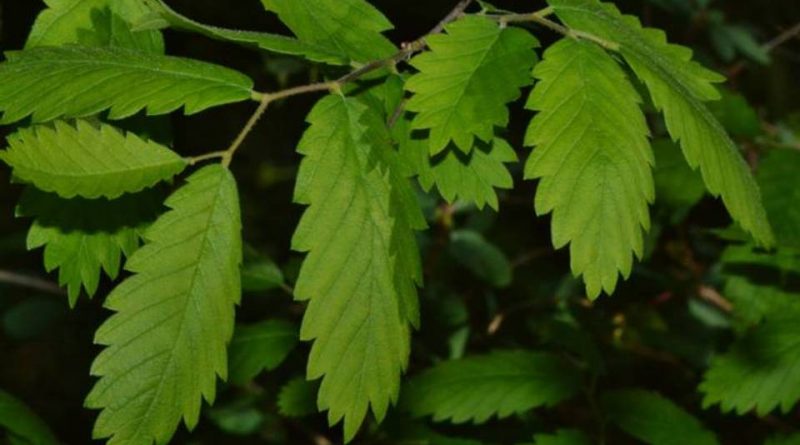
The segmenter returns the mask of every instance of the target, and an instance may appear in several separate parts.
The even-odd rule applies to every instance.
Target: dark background
[[[107,314],[100,308],[105,289],[92,302],[82,298],[74,312],[57,296],[0,283],[0,308],[8,308],[28,298],[42,299],[41,309],[50,319],[44,332],[23,342],[0,335],[0,386],[21,397],[41,414],[66,444],[86,444],[95,414],[82,408],[82,401],[92,383],[87,370],[97,350],[91,346],[93,331]],[[282,264],[294,264],[298,257],[289,252],[289,240],[302,208],[291,204],[294,170],[299,159],[293,149],[305,126],[303,120],[316,96],[302,96],[274,106],[245,144],[232,165],[241,186],[246,240]],[[735,73],[730,86],[744,94],[768,124],[800,108],[800,44],[796,39],[775,50],[773,63],[768,68],[745,62],[722,63],[710,48],[705,17],[669,12],[642,1],[618,1],[621,10],[638,15],[648,25],[664,28],[672,41],[693,47],[701,60],[724,73]],[[524,265],[518,273],[528,280],[507,290],[512,302],[547,287],[536,282],[540,277],[564,275],[570,269],[566,252],[550,252],[548,219],[535,217],[531,207],[534,185],[518,182],[515,192],[504,195],[490,237],[513,258],[540,251],[547,252],[543,261]],[[168,53],[215,62],[241,70],[256,80],[258,90],[271,91],[287,84],[304,84],[320,76],[319,71],[298,62],[289,64],[293,71],[281,69],[288,61],[270,58],[252,50],[192,35],[166,31]],[[223,149],[230,143],[254,108],[252,104],[239,104],[210,110],[193,117],[171,118],[172,135],[177,151],[187,155]],[[41,268],[41,251],[25,252],[24,238],[29,221],[13,218],[20,187],[8,185],[7,169],[0,170],[0,269],[53,280]],[[206,23],[233,28],[286,32],[275,18],[264,12],[258,0],[171,0],[170,5],[190,17]],[[753,27],[765,42],[800,20],[800,0],[727,0],[712,3],[725,12],[728,20]],[[452,7],[456,0],[371,0],[397,27],[389,35],[395,43],[414,40],[434,26]],[[0,46],[3,51],[21,48],[31,24],[44,3],[37,0],[0,0]],[[631,374],[619,376],[619,381],[638,379],[680,397],[695,390],[678,379],[665,377],[667,365],[657,362],[632,368]],[[771,427],[751,420],[723,419],[711,413],[706,417],[730,444],[749,443],[748,434],[757,436]],[[726,213],[716,201],[707,200],[693,210],[689,219],[691,227],[710,228],[725,225]],[[655,295],[660,290],[641,274],[620,286],[620,293]],[[514,147],[521,147],[522,133],[530,115],[517,109],[508,136]],[[225,443],[214,429],[204,422],[192,442],[179,437],[174,443]],[[259,319],[269,312],[268,304],[247,302],[237,316],[244,320]],[[542,8],[542,1],[496,0],[495,5],[522,12]],[[616,302],[602,298],[595,310],[612,314]],[[650,269],[670,268],[668,255],[656,256]],[[548,31],[535,28],[536,34],[545,45],[557,37]],[[232,439],[232,443],[251,443],[240,439]]]

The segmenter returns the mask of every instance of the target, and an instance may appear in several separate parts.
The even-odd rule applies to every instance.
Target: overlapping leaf
[[[41,445],[57,445],[59,442],[43,421],[25,405],[20,401],[3,390],[0,390],[0,429],[7,430],[10,436],[10,444]]]
[[[296,326],[288,322],[277,320],[270,320],[250,325],[237,325],[230,347],[228,365],[230,381],[234,383],[245,383],[255,377],[264,370],[270,370],[276,368],[286,357],[296,345],[298,339]]]
[[[59,284],[67,288],[70,304],[74,306],[83,288],[88,296],[93,296],[98,288],[102,271],[113,280],[118,276],[123,255],[130,256],[139,248],[141,232],[155,220],[161,209],[161,192],[156,190],[130,195],[111,201],[103,199],[89,200],[80,198],[65,200],[54,194],[45,193],[31,187],[24,192],[17,209],[17,216],[35,218],[28,233],[26,246],[30,250],[44,247],[44,267],[49,272],[59,269]]]
[[[633,436],[651,445],[715,445],[719,443],[714,434],[706,429],[696,418],[671,401],[655,393],[642,390],[619,390],[604,394],[602,398],[602,406],[607,417],[622,429]]]
[[[416,287],[421,281],[421,271],[413,229],[424,228],[424,221],[406,179],[397,173],[397,166],[383,121],[356,99],[332,95],[320,100],[308,117],[309,127],[297,149],[304,156],[298,176],[295,201],[309,206],[300,222],[292,242],[294,251],[308,252],[295,287],[296,298],[309,301],[301,330],[301,340],[314,340],[308,364],[308,379],[322,378],[318,401],[320,410],[327,410],[331,425],[344,419],[345,440],[353,439],[370,406],[377,419],[383,419],[390,402],[397,400],[401,372],[406,368],[410,345],[410,325],[419,321]]]
[[[7,53],[8,60],[0,65],[0,110],[3,114],[0,124],[12,123],[30,116],[37,122],[49,121],[61,117],[82,117],[108,110],[110,119],[125,118],[145,109],[149,115],[165,114],[183,107],[188,115],[218,105],[251,99],[252,80],[234,70],[194,60],[152,54],[119,48],[67,46],[63,47],[45,47]]]
[[[793,150],[773,150],[765,157],[759,166],[757,174],[757,178],[761,187],[764,204],[769,218],[774,230],[779,246],[784,247],[800,248],[800,181],[797,176],[800,169],[800,152]]]
[[[281,415],[289,417],[301,417],[316,413],[316,396],[319,385],[315,382],[305,380],[302,376],[291,380],[282,387],[279,393],[277,403]]]
[[[535,445],[590,445],[591,441],[582,432],[575,430],[560,430],[551,435],[549,434],[539,434],[535,436]]]
[[[589,297],[596,298],[602,290],[609,294],[614,291],[620,272],[624,278],[631,273],[634,253],[640,258],[644,252],[642,229],[648,230],[650,222],[648,204],[654,200],[654,187],[652,174],[653,155],[647,139],[648,131],[637,93],[615,61],[600,48],[590,43],[565,38],[547,49],[543,61],[534,69],[534,75],[539,81],[530,97],[528,108],[539,111],[529,127],[525,145],[536,147],[526,164],[525,179],[541,178],[536,194],[535,205],[537,214],[541,215],[552,212],[552,238],[556,249],[569,243],[573,274],[583,276]]]
[[[472,422],[481,424],[494,416],[502,418],[541,406],[551,406],[571,396],[580,388],[580,373],[553,354],[522,351],[498,351],[482,356],[477,356],[443,362],[413,378],[404,393],[404,403],[414,416],[432,415],[434,421],[450,420],[454,423]]]
[[[144,141],[132,133],[123,134],[111,126],[102,124],[97,127],[88,122],[79,120],[75,127],[62,121],[56,121],[53,127],[41,126],[23,129],[8,138],[9,145],[8,150],[0,153],[0,159],[12,167],[16,178],[46,192],[53,192],[65,198],[78,196],[86,198],[116,198],[125,193],[134,193],[153,186],[159,182],[170,179],[186,168],[187,162],[169,149],[151,141]]]
[[[240,298],[241,228],[238,198],[234,179],[228,170],[217,164],[200,169],[190,177],[187,184],[172,195],[165,203],[171,210],[156,221],[146,233],[148,243],[129,259],[126,268],[135,274],[118,286],[106,300],[105,307],[116,312],[97,331],[95,341],[106,347],[93,363],[91,374],[101,377],[87,398],[86,406],[102,410],[95,425],[95,438],[109,438],[107,444],[144,445],[168,442],[182,418],[190,429],[197,425],[203,397],[211,403],[215,397],[217,376],[225,378],[227,374],[226,347],[234,331],[234,307]]]
[[[734,411],[739,414],[744,414],[752,410],[762,416],[777,408],[787,414],[800,399],[800,325],[797,321],[800,316],[800,311],[795,309],[772,314],[765,322],[736,342],[727,353],[714,358],[700,386],[700,390],[705,394],[704,403],[706,407],[719,403],[723,411]]]
[[[719,99],[719,93],[713,84],[725,80],[721,76],[692,61],[692,53],[688,48],[669,44],[663,31],[642,27],[637,18],[622,15],[614,5],[593,0],[547,0],[560,19],[570,26],[619,44],[619,51],[636,74],[648,87],[653,102],[664,114],[669,132],[674,140],[679,141],[688,162],[695,169],[699,167],[708,190],[715,196],[720,196],[732,217],[761,244],[768,246],[775,241],[763,207],[758,187],[736,146],[703,102]]]
[[[379,11],[366,0],[318,0],[312,3],[293,0],[261,0],[266,9],[275,13],[303,43],[315,48],[315,59],[328,63],[337,64],[365,63],[390,57],[395,53],[396,47],[381,33],[393,28],[390,21]]]
[[[494,126],[502,127],[508,123],[509,115],[507,104],[520,96],[520,89],[530,83],[529,71],[537,60],[533,48],[539,45],[536,39],[525,30],[511,27],[501,28],[496,22],[484,17],[469,16],[447,25],[445,34],[429,36],[426,41],[431,50],[412,59],[411,64],[420,71],[407,82],[406,89],[416,94],[408,101],[407,109],[418,113],[413,121],[413,128],[430,130],[429,152],[434,155],[444,150],[452,140],[461,151],[467,153],[472,151],[476,137],[485,142],[491,142],[494,137]]]

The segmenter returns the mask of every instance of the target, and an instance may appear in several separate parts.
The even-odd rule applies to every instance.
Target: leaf
[[[548,49],[533,74],[539,80],[530,97],[527,107],[538,112],[526,133],[525,145],[536,147],[525,166],[525,179],[541,179],[536,193],[535,208],[538,215],[552,213],[552,237],[555,248],[561,248],[569,243],[572,271],[576,276],[583,275],[588,296],[594,300],[603,291],[610,295],[615,289],[619,273],[626,279],[632,271],[634,253],[640,259],[644,253],[643,230],[650,230],[649,204],[655,199],[652,173],[653,155],[647,139],[648,131],[645,119],[639,107],[639,97],[622,70],[609,55],[593,44],[572,39],[563,39]]]
[[[690,168],[683,157],[678,146],[671,141],[664,139],[653,141],[652,147],[655,157],[655,167],[654,175],[656,194],[656,202],[661,203],[675,210],[686,209],[694,206],[704,197],[706,190],[702,179],[698,173]]]
[[[593,0],[547,0],[558,16],[568,26],[620,44],[619,51],[636,74],[647,86],[654,104],[664,113],[668,129],[674,141],[679,141],[688,162],[693,169],[699,168],[709,191],[715,197],[720,196],[732,217],[763,246],[773,245],[774,239],[762,205],[758,188],[737,148],[704,103],[721,98],[713,83],[724,81],[724,77],[705,68],[691,60],[692,52],[685,47],[669,44],[663,31],[643,27],[635,17],[622,15],[614,5]]]
[[[257,324],[237,326],[229,348],[228,373],[230,382],[240,384],[250,381],[263,371],[274,369],[281,364],[296,345],[298,340],[296,327],[291,323],[279,320],[269,320]]]
[[[0,390],[0,427],[8,431],[12,438],[24,439],[24,443],[30,445],[57,445],[59,442],[43,421],[23,403],[3,390]]]
[[[744,277],[733,275],[726,279],[722,294],[734,304],[734,316],[747,327],[757,324],[770,315],[794,311],[796,313],[800,313],[800,294],[790,292],[781,288],[780,284],[770,285],[760,285],[751,281]]]
[[[720,89],[721,96],[720,100],[714,101],[708,103],[708,108],[714,115],[728,132],[735,136],[749,138],[754,138],[761,135],[763,131],[761,127],[761,120],[756,111],[748,102],[744,96],[724,88]]]
[[[520,97],[522,87],[530,83],[529,73],[536,61],[536,54],[532,49],[538,46],[537,40],[525,30],[511,27],[502,28],[494,21],[486,17],[467,16],[446,26],[446,34],[428,36],[425,40],[431,50],[414,57],[409,63],[420,72],[411,77],[406,84],[406,89],[414,94],[405,107],[410,111],[418,113],[413,121],[412,128],[430,130],[429,152],[433,155],[442,152],[452,140],[463,153],[470,153],[475,143],[475,137],[485,142],[491,142],[494,137],[494,126],[503,127],[508,124],[509,112],[506,105]]]
[[[277,402],[280,414],[287,417],[302,417],[316,413],[316,396],[319,386],[316,382],[311,382],[306,380],[302,377],[298,377],[291,380],[282,387],[279,393]]]
[[[587,438],[585,434],[577,430],[560,430],[551,435],[549,434],[539,434],[534,437],[535,445],[591,445],[591,441]]]
[[[109,125],[101,124],[97,127],[88,122],[78,120],[75,127],[62,121],[56,121],[53,127],[41,126],[23,129],[8,138],[9,146],[7,151],[0,152],[0,159],[13,168],[14,176],[23,182],[30,183],[42,191],[53,192],[64,198],[82,197],[87,198],[116,198],[126,193],[135,193],[170,179],[181,172],[188,165],[186,161],[167,148],[151,141],[144,141],[132,133],[124,134]]]
[[[413,230],[426,227],[424,220],[406,179],[400,175],[384,122],[356,99],[333,95],[321,99],[306,119],[311,124],[297,148],[304,157],[299,170],[294,202],[309,206],[299,223],[292,242],[294,251],[307,252],[295,289],[297,300],[310,300],[303,321],[300,338],[305,341],[314,340],[308,364],[307,379],[322,379],[318,400],[319,410],[328,410],[329,423],[334,424],[344,419],[345,442],[353,438],[366,415],[369,404],[378,421],[384,417],[389,404],[397,400],[401,372],[406,368],[410,344],[410,324],[418,324],[419,318],[416,286],[422,283],[421,267]]]
[[[571,396],[580,389],[581,378],[580,373],[553,354],[523,351],[496,351],[489,354],[442,362],[411,379],[404,394],[404,405],[413,415],[418,417],[432,415],[434,421],[449,420],[454,423],[473,422],[477,424],[486,422],[493,416],[504,418],[516,413],[521,413],[540,406],[553,406]]]
[[[27,250],[44,248],[44,266],[49,273],[59,268],[59,285],[67,287],[70,305],[75,306],[82,287],[91,298],[97,291],[102,270],[112,280],[118,277],[122,255],[130,256],[139,248],[141,232],[156,218],[161,209],[161,190],[153,190],[110,201],[105,199],[89,200],[80,198],[68,200],[30,187],[24,191],[17,208],[17,216],[35,218],[27,237]]]
[[[86,34],[93,34],[97,32],[97,13],[107,12],[109,17],[115,16],[131,24],[149,11],[139,0],[45,0],[47,7],[37,17],[32,27],[25,46],[27,49],[46,46],[56,46],[79,43],[86,44]],[[153,52],[162,53],[164,44],[159,32],[140,32],[125,46],[134,49],[143,49],[150,48]]]
[[[96,332],[95,343],[106,346],[92,365],[91,374],[100,378],[86,399],[86,407],[102,410],[95,425],[94,439],[109,438],[108,444],[145,445],[168,442],[182,418],[190,430],[198,423],[202,397],[210,403],[215,399],[217,375],[225,380],[227,373],[226,347],[234,332],[234,308],[241,295],[239,268],[242,258],[240,213],[235,181],[231,173],[218,163],[202,168],[187,179],[188,183],[173,194],[165,203],[171,210],[158,219],[146,233],[147,244],[128,260],[125,268],[134,274],[117,287],[105,301],[105,307],[115,312]]]
[[[705,396],[703,402],[705,408],[719,403],[724,412],[735,411],[740,416],[754,409],[759,416],[763,416],[777,408],[787,414],[800,398],[800,325],[796,322],[800,312],[795,310],[777,313],[733,344],[728,352],[713,359],[699,388]]]
[[[109,119],[122,119],[145,109],[148,115],[166,114],[183,107],[187,114],[193,114],[214,106],[251,99],[252,80],[230,69],[199,61],[151,54],[119,48],[68,47],[45,47],[6,53],[8,60],[0,65],[0,110],[3,114],[0,124],[9,124],[31,116],[36,123],[60,118],[84,117],[109,110]]]
[[[381,33],[393,29],[391,22],[373,6],[365,0],[317,0],[311,3],[294,0],[261,0],[265,9],[276,13],[282,22],[304,43],[320,49],[315,59],[332,64],[342,64],[365,63],[390,57],[396,52],[396,47]],[[331,54],[331,57],[320,57],[323,53]]]
[[[602,405],[608,418],[626,432],[650,445],[714,445],[719,443],[714,434],[704,428],[702,424],[693,416],[669,400],[656,393],[637,389],[611,391],[606,393],[602,397]]]
[[[156,54],[165,54],[164,39],[158,30],[134,31],[131,23],[116,12],[119,7],[125,4],[142,6],[138,1],[124,1],[120,3],[112,3],[112,7],[99,10],[93,10],[91,14],[93,24],[91,29],[79,29],[77,43],[83,46],[112,47],[118,47]],[[136,20],[137,16],[127,16],[131,20]],[[113,8],[114,4],[118,8]]]
[[[449,251],[456,261],[468,269],[479,278],[485,281],[494,287],[501,288],[509,286],[512,280],[513,273],[511,264],[504,252],[484,238],[480,233],[469,230],[457,230],[450,234]]]
[[[251,248],[246,248],[244,252],[244,262],[241,273],[242,277],[242,287],[244,292],[262,292],[285,286],[285,279],[283,273],[273,260],[259,253]]]
[[[800,445],[800,434],[796,433],[791,435],[777,435],[770,438],[763,445]]]
[[[418,175],[419,183],[425,191],[430,191],[435,185],[444,199],[450,203],[460,200],[473,202],[480,210],[487,204],[496,211],[499,207],[496,189],[513,189],[513,179],[505,164],[518,162],[517,154],[510,145],[502,139],[496,137],[491,144],[478,143],[470,153],[466,154],[451,146],[433,158],[429,155],[428,140],[415,138],[411,131],[407,120],[403,119],[396,123],[393,133],[398,141],[401,156],[412,173]]]
[[[797,175],[800,170],[800,151],[783,149],[770,151],[766,157],[761,161],[757,174],[757,178],[762,190],[763,201],[769,218],[774,230],[779,247],[787,247],[800,248],[800,180]]]
[[[227,41],[249,45],[254,45],[264,50],[282,54],[302,56],[310,60],[318,62],[329,62],[334,63],[342,60],[338,51],[332,52],[330,48],[314,45],[292,38],[280,35],[260,32],[229,29],[203,24],[182,15],[170,7],[162,0],[144,0],[157,16],[166,21],[167,25],[177,29],[198,33],[217,40]]]

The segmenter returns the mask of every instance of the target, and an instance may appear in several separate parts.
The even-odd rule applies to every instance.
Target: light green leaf
[[[783,149],[771,151],[760,163],[757,174],[757,178],[762,190],[764,205],[775,232],[779,247],[785,247],[800,248],[800,178],[798,174],[800,170],[800,151]]]
[[[693,416],[671,401],[656,393],[637,389],[611,391],[602,396],[602,405],[608,418],[626,432],[650,445],[715,445],[719,443],[714,434],[708,430]]]
[[[449,251],[456,261],[468,269],[478,277],[493,286],[500,288],[509,286],[512,280],[513,271],[510,262],[505,254],[496,246],[485,239],[480,233],[469,230],[458,230],[451,233],[450,238]]]
[[[79,43],[87,45],[87,37],[98,33],[98,20],[102,20],[104,15],[106,20],[115,16],[123,22],[133,23],[148,13],[148,9],[138,0],[44,0],[47,7],[38,16],[33,25],[27,41],[25,47],[30,48],[46,46],[56,46]],[[124,46],[133,49],[150,50],[156,53],[162,53],[164,45],[161,35],[157,32],[143,32],[132,34],[128,31],[131,38],[126,42],[116,41],[117,46]],[[113,26],[118,26],[122,24],[118,22]]]
[[[396,52],[396,47],[381,33],[393,28],[391,22],[379,11],[365,0],[317,0],[311,3],[294,0],[260,0],[266,9],[277,14],[281,21],[304,43],[318,49],[314,59],[333,64],[365,63],[390,57]],[[332,55],[325,58],[325,54]]]
[[[203,24],[184,16],[168,6],[163,0],[145,0],[154,12],[170,26],[174,28],[201,34],[214,39],[239,43],[249,45],[254,45],[264,50],[282,54],[302,56],[310,60],[318,62],[341,62],[341,54],[337,51],[332,52],[331,48],[315,45],[292,38],[280,35],[261,32],[248,31],[229,29]]]
[[[474,422],[482,424],[494,416],[503,418],[541,406],[552,406],[568,398],[579,390],[581,381],[580,373],[553,354],[522,351],[497,351],[489,354],[442,362],[413,378],[404,390],[404,404],[414,416],[432,415],[434,421],[449,420],[454,423]]]
[[[44,248],[44,267],[49,272],[59,269],[59,285],[67,287],[70,305],[75,306],[82,287],[88,296],[93,296],[98,288],[102,271],[112,280],[118,276],[123,255],[130,256],[139,248],[141,232],[156,218],[161,209],[160,191],[153,190],[110,201],[104,199],[90,200],[80,198],[68,200],[29,187],[24,192],[17,209],[17,216],[35,218],[27,237],[27,246],[29,250]]]
[[[536,214],[543,215],[552,212],[552,237],[555,248],[561,248],[569,243],[572,271],[577,276],[582,274],[589,298],[597,298],[602,290],[611,295],[616,287],[619,273],[626,279],[632,271],[633,256],[642,257],[644,246],[642,232],[651,226],[648,205],[654,198],[654,187],[652,174],[653,154],[647,139],[648,131],[645,119],[639,107],[639,97],[623,71],[608,54],[596,45],[572,39],[563,39],[549,48],[533,74],[540,81],[534,88],[527,106],[538,113],[529,127],[525,143],[535,148],[525,167],[525,179],[540,179],[535,200]]]
[[[9,149],[0,153],[0,159],[13,168],[14,176],[23,182],[29,183],[46,192],[53,192],[64,198],[80,197],[89,198],[103,197],[113,199],[125,194],[138,192],[170,179],[182,171],[187,165],[186,161],[167,148],[151,141],[144,141],[132,133],[124,134],[109,125],[102,124],[95,126],[89,122],[78,120],[75,127],[62,121],[56,121],[53,127],[41,126],[23,129],[8,137]]]
[[[587,438],[585,434],[576,430],[560,430],[553,434],[539,434],[534,437],[535,445],[591,445],[591,441]]]
[[[234,70],[195,60],[156,55],[119,48],[68,47],[45,47],[6,53],[8,60],[0,65],[0,109],[3,113],[0,123],[9,124],[31,116],[35,122],[49,121],[61,117],[83,117],[109,110],[109,119],[122,119],[145,109],[148,115],[166,114],[183,107],[186,114],[192,114],[214,106],[251,99],[252,80]]]
[[[5,429],[14,438],[23,440],[26,445],[58,445],[58,441],[43,421],[22,402],[1,389],[0,391],[0,428]]]
[[[714,358],[699,388],[705,395],[703,403],[705,407],[720,403],[722,411],[734,411],[741,416],[753,409],[761,417],[779,407],[783,413],[788,413],[800,398],[800,324],[796,321],[800,315],[799,311],[785,311],[774,314],[754,330],[748,333],[734,344],[727,353]]]
[[[353,438],[366,415],[369,405],[378,420],[383,419],[389,404],[397,400],[401,372],[406,368],[410,344],[410,324],[417,324],[419,319],[416,285],[421,284],[422,274],[413,230],[424,228],[425,222],[406,179],[400,175],[384,122],[356,99],[332,95],[321,100],[306,119],[311,124],[297,148],[304,157],[298,174],[295,201],[309,206],[299,224],[292,242],[294,251],[308,252],[295,287],[296,299],[309,301],[301,330],[301,340],[315,340],[309,358],[307,379],[322,379],[317,408],[328,411],[329,423],[334,424],[344,419],[345,441]]]
[[[695,169],[699,167],[707,187],[712,195],[721,197],[732,217],[760,243],[766,246],[773,244],[774,238],[762,206],[758,187],[737,148],[704,103],[721,97],[713,84],[725,80],[722,76],[707,69],[692,60],[692,52],[688,48],[669,44],[663,31],[642,27],[637,17],[622,15],[614,5],[593,0],[547,0],[560,19],[572,28],[581,30],[620,44],[619,51],[636,74],[647,86],[655,106],[664,113],[668,130],[675,141],[679,141],[690,166]]]
[[[417,138],[410,129],[410,121],[401,118],[393,128],[393,133],[398,143],[400,154],[411,172],[417,175],[420,184],[425,191],[430,191],[435,185],[443,198],[452,204],[457,200],[472,202],[481,210],[487,204],[496,211],[499,207],[496,189],[512,189],[513,179],[505,164],[518,162],[517,154],[505,140],[496,137],[490,144],[479,142],[471,152],[466,154],[452,146],[432,159],[429,154],[427,139]]]
[[[289,417],[302,417],[316,413],[316,396],[319,386],[316,382],[309,382],[302,377],[298,377],[291,380],[282,387],[279,394],[277,403],[281,415]]]
[[[532,48],[539,46],[537,40],[524,29],[509,27],[503,28],[487,17],[467,16],[446,26],[447,34],[427,36],[426,41],[431,51],[416,56],[410,63],[420,72],[409,79],[405,88],[414,94],[405,107],[410,111],[418,113],[413,121],[413,129],[430,129],[429,152],[434,155],[444,150],[452,140],[462,152],[469,153],[475,144],[475,137],[488,143],[494,139],[494,126],[503,127],[508,124],[509,116],[507,104],[520,97],[522,87],[530,83],[529,73],[536,61],[536,55]]]
[[[234,330],[234,307],[240,299],[240,265],[242,257],[240,212],[235,180],[230,172],[217,163],[201,169],[188,178],[188,183],[172,195],[165,203],[171,210],[158,219],[146,233],[147,244],[128,260],[125,268],[135,274],[117,287],[106,300],[105,306],[115,312],[96,332],[95,342],[106,347],[92,365],[91,374],[100,378],[86,400],[86,407],[102,410],[95,425],[94,438],[108,438],[108,445],[149,445],[168,442],[182,418],[190,430],[197,424],[203,398],[212,404],[216,393],[216,377],[227,378],[226,348]]]
[[[281,364],[296,345],[298,340],[297,329],[294,325],[288,322],[277,320],[271,320],[251,325],[237,325],[229,351],[229,380],[233,383],[242,384],[247,382],[265,370],[272,370]]]

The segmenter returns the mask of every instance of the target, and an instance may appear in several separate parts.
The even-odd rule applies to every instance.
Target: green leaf
[[[771,315],[794,311],[793,313],[800,313],[800,294],[790,292],[783,289],[778,285],[760,285],[753,282],[744,277],[735,275],[727,278],[722,293],[734,304],[734,316],[747,327],[757,324],[765,318]]]
[[[56,46],[79,43],[86,44],[88,35],[97,33],[98,13],[102,14],[107,10],[107,17],[115,16],[125,22],[134,23],[149,11],[139,0],[45,0],[47,7],[38,16],[32,27],[25,47],[30,48],[46,46]],[[134,49],[149,49],[157,53],[163,52],[163,40],[159,32],[141,32],[132,37],[124,46]]]
[[[131,22],[117,14],[114,4],[118,7],[132,2],[128,1],[120,3],[112,3],[112,7],[92,11],[92,28],[88,30],[82,29],[78,30],[78,38],[76,43],[83,46],[112,47],[126,48],[156,54],[165,54],[164,39],[158,30],[134,31]],[[137,0],[131,4],[142,6]],[[132,16],[129,20],[136,20],[137,16]]]
[[[97,127],[88,122],[78,120],[75,127],[62,121],[56,121],[53,127],[41,126],[23,129],[8,137],[9,149],[0,153],[0,158],[11,167],[16,178],[46,192],[53,192],[64,198],[82,197],[87,198],[116,198],[126,193],[135,193],[170,179],[179,173],[187,166],[187,162],[169,149],[151,141],[144,141],[132,133],[124,134],[109,125],[101,124]]]
[[[699,168],[708,189],[715,197],[720,196],[732,217],[761,244],[767,246],[773,244],[774,239],[762,205],[758,187],[737,148],[704,103],[721,97],[713,84],[725,80],[722,76],[707,69],[692,60],[692,52],[688,48],[669,44],[663,31],[642,27],[637,17],[622,15],[614,5],[593,0],[547,0],[560,19],[572,28],[581,30],[619,44],[619,51],[636,74],[647,86],[654,104],[664,113],[668,129],[674,141],[679,141],[688,162],[693,169]]]
[[[278,320],[271,320],[251,325],[237,325],[229,351],[228,367],[229,371],[229,379],[232,383],[243,384],[253,379],[264,370],[272,370],[281,364],[296,345],[298,340],[297,329],[292,323]]]
[[[297,300],[309,300],[301,330],[301,340],[314,340],[308,364],[307,379],[322,378],[318,401],[319,410],[329,410],[328,417],[332,425],[344,419],[345,441],[353,438],[366,415],[369,405],[378,420],[383,418],[390,403],[397,400],[401,372],[406,368],[410,344],[410,325],[419,321],[416,287],[422,280],[421,267],[413,229],[425,228],[424,219],[407,180],[400,175],[384,122],[356,99],[332,95],[321,100],[306,119],[311,124],[297,148],[304,157],[298,174],[295,201],[309,206],[298,225],[291,245],[294,250],[307,253],[294,290]]]
[[[469,230],[458,230],[451,233],[450,238],[449,251],[456,261],[468,269],[479,278],[496,287],[501,288],[509,286],[512,280],[513,271],[510,262],[504,252],[484,238],[480,233]]]
[[[493,416],[504,418],[516,413],[521,413],[540,406],[553,406],[571,396],[579,390],[581,381],[580,373],[553,354],[522,351],[496,351],[489,354],[442,362],[411,379],[404,393],[404,404],[414,416],[432,415],[434,421],[449,420],[454,423],[474,422],[483,424]]]
[[[418,113],[413,121],[413,129],[430,129],[429,152],[434,155],[444,150],[452,140],[462,152],[469,153],[475,144],[475,137],[485,142],[494,140],[494,126],[505,127],[509,120],[509,112],[506,105],[520,97],[522,87],[530,83],[529,73],[536,61],[536,54],[532,49],[538,46],[537,40],[525,30],[511,27],[501,28],[496,21],[484,17],[467,16],[446,26],[447,34],[427,36],[426,41],[431,51],[420,54],[411,60],[410,64],[421,72],[408,79],[406,89],[414,94],[405,107],[410,111]]]
[[[795,310],[774,314],[763,323],[733,344],[728,352],[714,358],[700,385],[700,391],[704,393],[704,406],[708,407],[719,403],[723,412],[734,411],[741,416],[753,409],[761,417],[779,407],[784,413],[788,413],[800,398],[800,326],[797,322],[800,312]]]
[[[214,106],[251,99],[252,80],[234,70],[195,60],[156,55],[119,48],[68,47],[45,47],[6,53],[8,60],[0,65],[0,110],[3,114],[0,124],[10,124],[31,115],[35,122],[49,121],[61,117],[83,117],[109,110],[109,119],[121,119],[132,115],[146,108],[148,115],[166,114],[183,107],[187,114],[192,114]]]
[[[591,445],[591,441],[587,438],[585,434],[577,430],[560,430],[553,434],[539,434],[534,437],[535,445]]]
[[[264,50],[282,54],[302,56],[310,60],[318,62],[341,62],[341,54],[337,51],[331,52],[331,47],[314,45],[292,38],[280,35],[261,32],[248,31],[229,29],[203,24],[182,15],[170,7],[162,0],[145,0],[154,12],[170,26],[174,28],[201,34],[214,39],[239,43],[249,45],[254,45]]]
[[[365,0],[317,0],[311,3],[294,0],[260,0],[266,9],[277,14],[281,21],[303,42],[319,49],[315,59],[332,64],[366,63],[390,57],[396,52],[396,47],[381,33],[393,28],[391,22],[379,11]],[[327,53],[330,57],[319,57]]]
[[[779,247],[787,247],[800,248],[800,179],[797,174],[800,170],[800,152],[793,150],[781,149],[772,151],[761,161],[757,174],[757,178],[762,190],[763,201],[778,242]]]
[[[690,168],[683,157],[678,146],[667,139],[662,139],[653,142],[652,146],[655,157],[655,170],[654,175],[656,194],[656,202],[667,206],[675,210],[686,209],[694,206],[704,197],[706,190],[702,179],[698,173]]]
[[[301,376],[291,380],[282,387],[279,393],[277,403],[281,415],[288,417],[302,417],[316,413],[316,396],[319,386],[316,382],[311,382],[306,380]]]
[[[705,429],[701,423],[693,416],[671,401],[656,393],[637,389],[611,391],[602,396],[602,405],[608,418],[626,432],[650,445],[715,445],[719,443],[713,433]]]
[[[57,445],[59,442],[43,421],[23,403],[6,392],[0,389],[0,427],[8,431],[12,438],[24,439],[24,443],[30,445]]]
[[[791,435],[780,435],[774,436],[768,439],[763,445],[800,445],[800,433],[796,433]]]
[[[92,365],[91,374],[100,378],[86,400],[86,407],[102,410],[95,425],[94,438],[109,438],[108,444],[145,445],[168,442],[182,418],[190,430],[197,424],[203,398],[211,404],[215,398],[217,374],[225,380],[227,373],[226,347],[234,332],[234,307],[240,299],[241,226],[236,183],[231,173],[218,163],[201,169],[188,178],[188,183],[172,195],[165,203],[171,210],[158,219],[146,233],[147,244],[128,260],[125,268],[135,274],[117,287],[106,300],[105,307],[115,312],[97,331],[94,342],[106,346]]]
[[[242,287],[244,292],[262,292],[285,286],[285,279],[283,273],[273,260],[259,253],[251,248],[246,248],[244,255],[244,262],[241,273],[242,277]]]
[[[725,88],[720,89],[721,96],[720,100],[709,102],[708,105],[709,109],[728,132],[735,136],[750,138],[754,138],[762,134],[761,120],[756,111],[747,101],[746,98]]]
[[[450,203],[460,200],[473,202],[480,210],[487,204],[496,211],[499,207],[496,189],[513,189],[513,179],[505,164],[518,162],[516,151],[504,140],[496,137],[490,144],[478,143],[470,153],[466,154],[451,145],[432,159],[429,154],[427,139],[417,138],[410,129],[410,121],[401,118],[395,125],[393,133],[398,142],[401,156],[412,173],[418,175],[419,183],[425,191],[430,191],[435,185],[442,197]]]
[[[161,209],[161,194],[158,189],[133,195],[127,195],[112,201],[104,199],[90,200],[80,198],[68,200],[30,187],[24,191],[17,209],[17,216],[35,218],[27,237],[27,246],[29,250],[44,248],[44,265],[47,272],[59,269],[59,284],[67,288],[71,307],[75,305],[82,287],[91,298],[98,289],[102,270],[112,280],[118,277],[122,255],[130,256],[139,248],[141,232],[156,218]]]
[[[534,69],[534,75],[539,81],[532,93],[527,107],[538,112],[527,132],[525,144],[536,147],[525,167],[525,179],[540,179],[534,205],[539,216],[552,212],[552,234],[554,247],[561,248],[569,243],[572,269],[576,276],[583,275],[588,296],[594,299],[602,292],[613,293],[620,273],[626,279],[632,271],[634,254],[641,259],[644,248],[642,232],[651,226],[648,205],[654,198],[654,187],[652,174],[653,154],[647,139],[648,131],[645,119],[639,107],[639,97],[622,70],[611,57],[596,45],[572,39],[563,39],[546,50],[543,61]]]

